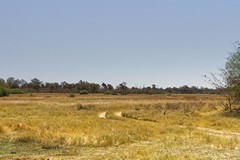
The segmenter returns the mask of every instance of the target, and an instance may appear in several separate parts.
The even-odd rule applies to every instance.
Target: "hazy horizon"
[[[155,84],[159,87],[177,87],[185,85],[210,87],[204,80],[202,76],[211,72],[218,72],[218,68],[224,64],[229,53],[234,50],[232,43],[240,38],[238,30],[240,26],[238,19],[238,10],[240,6],[240,1],[232,0],[228,1],[220,0],[207,1],[207,0],[198,1],[184,0],[180,1],[174,0],[167,1],[159,0],[133,0],[129,1],[125,0],[119,1],[104,0],[100,1],[94,0],[85,1],[81,0],[50,0],[35,1],[25,0],[20,1],[14,0],[0,0],[0,53],[1,57],[0,78],[13,77],[29,81],[35,77],[45,82],[59,82],[66,81],[72,83],[81,80],[102,84],[102,82],[109,83],[115,86],[124,81],[130,86],[142,85],[149,86]]]

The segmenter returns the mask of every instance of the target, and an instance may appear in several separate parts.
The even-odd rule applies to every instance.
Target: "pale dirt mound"
[[[122,112],[114,112],[114,115],[118,117],[122,117]]]
[[[101,118],[106,118],[106,112],[102,112],[98,114],[98,117]]]

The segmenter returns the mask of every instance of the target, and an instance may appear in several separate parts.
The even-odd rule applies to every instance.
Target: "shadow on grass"
[[[240,120],[240,111],[238,110],[239,111],[234,110],[236,111],[229,112],[225,112],[221,114],[222,116],[232,118],[239,118]]]

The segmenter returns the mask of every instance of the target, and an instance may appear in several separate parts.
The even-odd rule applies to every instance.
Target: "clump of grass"
[[[15,131],[22,131],[27,130],[31,130],[31,127],[24,123],[18,123],[15,127]]]
[[[42,149],[50,150],[54,150],[59,149],[62,147],[58,144],[54,143],[45,143],[42,145]]]
[[[96,107],[97,106],[89,104],[85,105],[81,104],[77,104],[77,109],[80,110],[94,110]]]
[[[193,110],[191,106],[184,106],[183,111],[185,113],[193,112]]]
[[[31,92],[27,93],[29,94],[29,97],[37,97]]]
[[[121,120],[121,117],[117,116],[113,113],[111,112],[106,112],[106,115],[105,115],[107,119],[116,120]],[[122,116],[122,115],[121,114],[121,116]]]
[[[178,110],[179,109],[181,104],[179,103],[166,103],[166,109],[171,110]]]
[[[106,118],[109,119],[115,119],[116,117],[113,113],[109,112],[106,112]]]
[[[18,143],[30,143],[39,142],[38,138],[35,137],[31,135],[25,135],[21,136],[15,139],[15,142]]]
[[[201,102],[179,102],[171,103],[173,102],[168,102],[165,104],[165,108],[168,110],[183,111],[185,113],[189,113],[200,112],[204,113],[208,112],[217,111],[219,110],[216,103],[204,103],[200,101]]]
[[[219,135],[220,136],[216,135],[212,135],[207,133],[200,132],[196,132],[195,135],[200,141],[201,139],[201,143],[205,144],[212,145],[219,149],[228,149],[233,150],[238,149],[238,148],[240,145],[240,140],[237,138],[231,137],[227,137]]]
[[[123,113],[122,111],[122,116],[128,118],[130,118],[137,119],[138,117],[135,113],[134,111],[124,111]]]
[[[219,104],[217,103],[204,103],[206,104],[202,104],[202,105],[198,107],[198,111],[204,113],[213,111],[217,111],[220,109],[218,108]]]
[[[162,103],[157,103],[153,105],[155,109],[160,110],[164,109],[164,107]]]
[[[75,93],[71,93],[70,92],[69,97],[74,98],[75,97]]]
[[[0,125],[0,134],[2,134],[6,133],[6,130],[4,126]]]
[[[154,122],[158,122],[155,118],[148,115],[148,114],[152,114],[151,113],[147,113],[143,110],[144,111],[135,112],[137,111],[126,111],[122,112],[122,116],[128,118],[139,120],[144,121]]]

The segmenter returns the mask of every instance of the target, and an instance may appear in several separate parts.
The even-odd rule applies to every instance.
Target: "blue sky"
[[[209,86],[202,77],[202,75],[217,71],[219,67],[223,66],[229,53],[234,49],[232,43],[240,39],[240,25],[239,16],[240,0],[234,0],[129,0],[20,0],[0,0],[0,54],[1,58],[0,77],[5,78],[12,76],[29,80],[36,77],[43,81],[54,82],[68,81],[75,82],[82,80],[99,83],[104,82],[116,85],[124,81],[130,86],[156,84],[160,87],[169,87],[186,85],[193,86]]]

